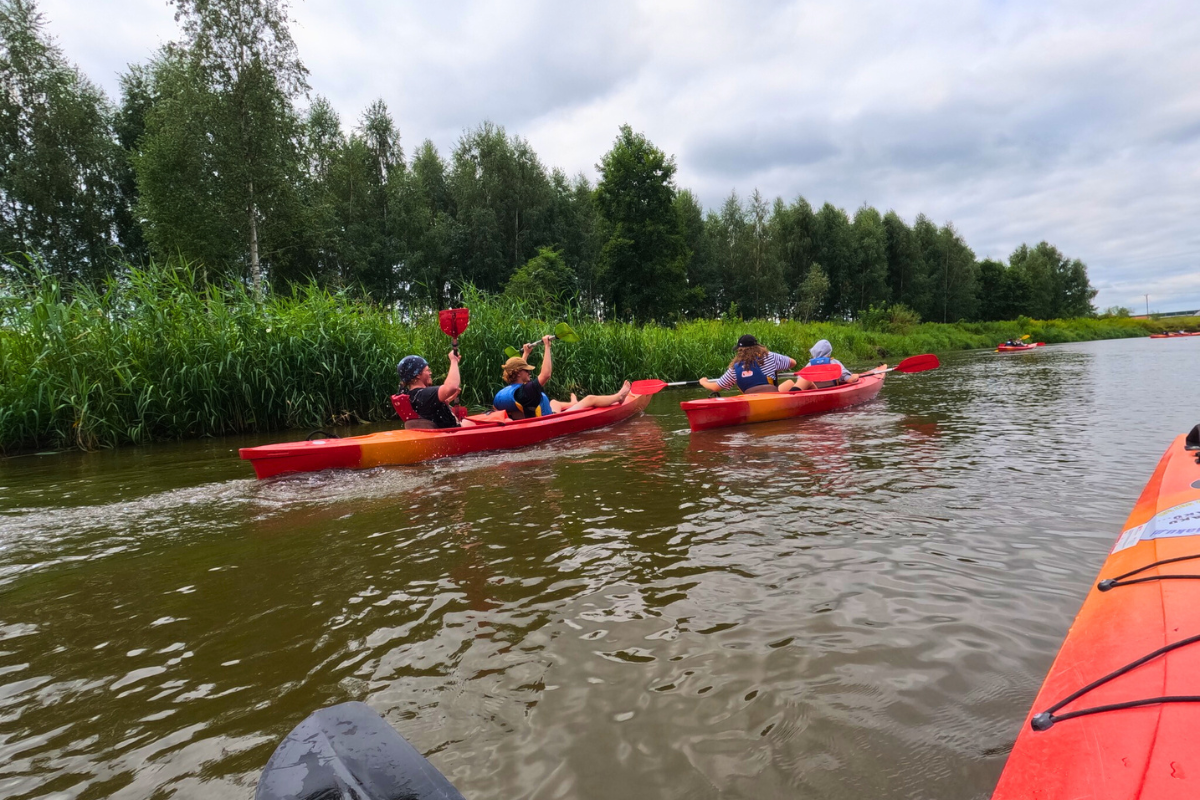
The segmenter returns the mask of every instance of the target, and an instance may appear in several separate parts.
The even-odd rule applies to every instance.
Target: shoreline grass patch
[[[245,288],[205,285],[187,268],[154,267],[130,270],[96,290],[81,286],[64,287],[50,275],[32,270],[0,287],[0,452],[7,454],[44,447],[89,449],[155,441],[393,419],[388,395],[396,390],[395,363],[410,352],[426,356],[437,375],[445,375],[450,341],[437,327],[436,314],[396,310],[309,285],[289,294],[258,297]],[[714,378],[727,367],[737,336],[751,332],[770,348],[802,360],[816,339],[829,338],[838,357],[852,366],[865,367],[919,353],[990,347],[1008,338],[1029,334],[1032,340],[1053,343],[1134,336],[1200,325],[1198,319],[1147,320],[1120,318],[944,324],[906,322],[894,333],[885,322],[871,331],[856,323],[717,320],[689,321],[670,326],[595,321],[566,312],[566,319],[581,337],[579,344],[555,343],[551,395],[612,392],[627,378],[693,379],[702,375]],[[563,319],[539,319],[539,313],[516,301],[467,289],[465,301],[472,319],[460,342],[465,401],[475,407],[488,405],[500,382],[504,347],[538,340]]]

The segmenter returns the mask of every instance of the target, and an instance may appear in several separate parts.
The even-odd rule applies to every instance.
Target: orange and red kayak
[[[1199,430],[1176,439],[1167,450],[1142,493],[1066,637],[1009,756],[992,800],[1065,800],[1069,798],[1171,800],[1200,797],[1200,465],[1197,461]]]
[[[362,469],[388,465],[400,465],[489,450],[518,448],[562,436],[612,424],[644,411],[651,397],[630,394],[622,404],[606,407],[511,421],[501,412],[471,417],[477,424],[473,427],[442,429],[395,430],[347,438],[293,442],[239,449],[240,458],[250,461],[259,479],[289,473],[306,472],[337,468]]]
[[[1200,336],[1200,332],[1170,332],[1172,333],[1151,334],[1149,338],[1153,339],[1176,338],[1185,338],[1189,337]]]
[[[1045,346],[1045,342],[1039,342],[1026,345],[1013,346],[1002,344],[998,345],[996,349],[997,352],[1015,352],[1031,350]]]
[[[697,431],[720,427],[776,420],[835,410],[866,402],[876,397],[881,390],[885,376],[881,373],[863,375],[858,382],[825,388],[781,393],[767,393],[703,399],[681,402],[681,408],[686,412],[691,430]]]

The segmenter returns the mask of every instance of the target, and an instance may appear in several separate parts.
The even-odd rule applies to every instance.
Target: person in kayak
[[[777,373],[796,368],[796,360],[769,350],[760,344],[753,335],[747,334],[739,337],[735,350],[735,356],[725,373],[715,381],[703,377],[698,380],[703,387],[715,392],[736,386],[744,393],[789,391],[798,383],[809,384],[805,388],[812,388],[810,383],[801,379],[777,384]]]
[[[797,383],[803,382],[808,384],[807,388],[826,388],[840,385],[857,383],[861,375],[852,373],[838,360],[832,358],[832,345],[827,339],[821,339],[809,350],[812,357],[806,366],[824,365],[833,364],[842,368],[841,377],[831,381],[810,382],[798,377]],[[875,370],[863,374],[872,374],[873,372],[886,369],[888,365],[884,364]]]
[[[475,424],[469,420],[460,420],[449,404],[458,397],[461,391],[461,381],[459,367],[460,356],[452,350],[449,355],[450,366],[444,383],[438,387],[434,385],[431,369],[425,359],[417,355],[405,356],[396,367],[400,382],[399,392],[408,395],[413,410],[421,417],[434,423],[439,428],[469,427]]]
[[[605,407],[623,402],[630,392],[630,381],[625,381],[620,391],[611,395],[588,395],[579,399],[572,393],[569,402],[549,399],[543,388],[552,376],[551,335],[543,336],[544,353],[540,370],[536,378],[532,376],[533,369],[527,360],[532,350],[532,345],[524,344],[522,356],[509,358],[503,366],[503,379],[506,385],[496,395],[493,402],[495,409],[507,412],[511,419],[524,419],[557,413]]]

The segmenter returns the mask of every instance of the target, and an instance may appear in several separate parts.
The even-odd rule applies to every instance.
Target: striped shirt
[[[777,372],[789,370],[793,361],[788,357],[769,351],[760,368],[766,377],[773,380]],[[740,363],[734,363],[716,382],[721,389],[730,389],[737,385],[737,374],[736,370],[740,368]]]

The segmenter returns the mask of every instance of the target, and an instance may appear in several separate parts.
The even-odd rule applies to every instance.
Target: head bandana
[[[407,384],[416,378],[428,364],[425,359],[420,356],[414,355],[409,355],[402,359],[397,366],[397,372],[401,382]]]

